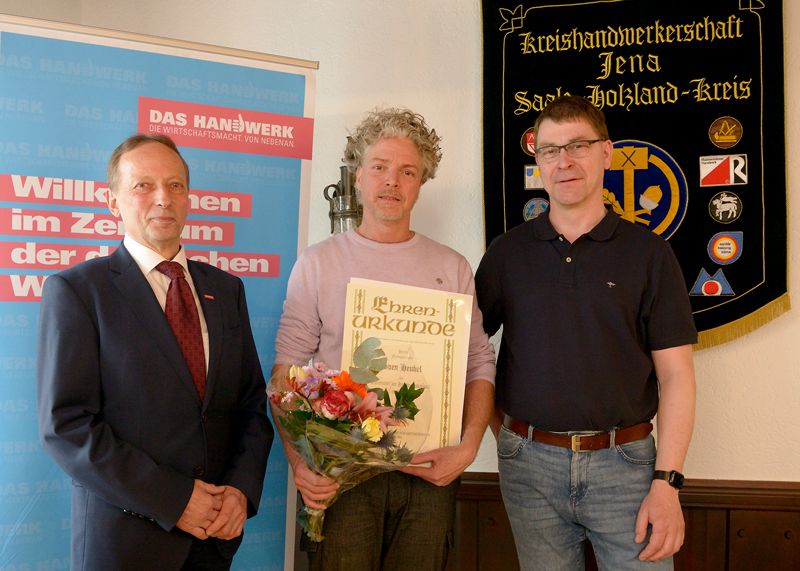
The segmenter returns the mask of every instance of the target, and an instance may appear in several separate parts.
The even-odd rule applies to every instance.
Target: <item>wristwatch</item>
[[[662,479],[668,482],[669,485],[679,490],[683,488],[684,484],[684,475],[676,470],[669,471],[659,470],[655,470],[653,474],[653,479]]]

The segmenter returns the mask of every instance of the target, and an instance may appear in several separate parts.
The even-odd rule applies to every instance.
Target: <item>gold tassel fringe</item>
[[[715,328],[700,332],[697,344],[693,346],[693,350],[700,350],[725,343],[753,331],[779,316],[791,308],[789,294],[785,293],[780,297],[755,311],[739,319]]]

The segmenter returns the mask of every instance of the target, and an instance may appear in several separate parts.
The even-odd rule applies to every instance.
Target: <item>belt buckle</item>
[[[571,435],[571,450],[574,452],[582,452],[581,447],[581,435]]]

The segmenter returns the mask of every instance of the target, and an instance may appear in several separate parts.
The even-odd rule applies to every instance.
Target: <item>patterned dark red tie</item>
[[[185,277],[183,268],[178,262],[163,261],[156,266],[157,270],[171,279],[167,293],[165,313],[169,324],[175,335],[188,366],[201,399],[201,401],[204,397],[206,379],[204,346],[198,312],[191,289]]]

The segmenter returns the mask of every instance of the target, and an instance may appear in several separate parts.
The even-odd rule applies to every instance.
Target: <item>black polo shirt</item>
[[[658,387],[650,351],[696,343],[697,337],[683,275],[671,248],[662,238],[609,212],[592,230],[571,244],[552,227],[547,212],[493,240],[476,273],[476,290],[486,332],[491,336],[503,325],[496,380],[498,405],[510,416],[549,431],[598,430],[627,426],[651,419],[658,409]]]

